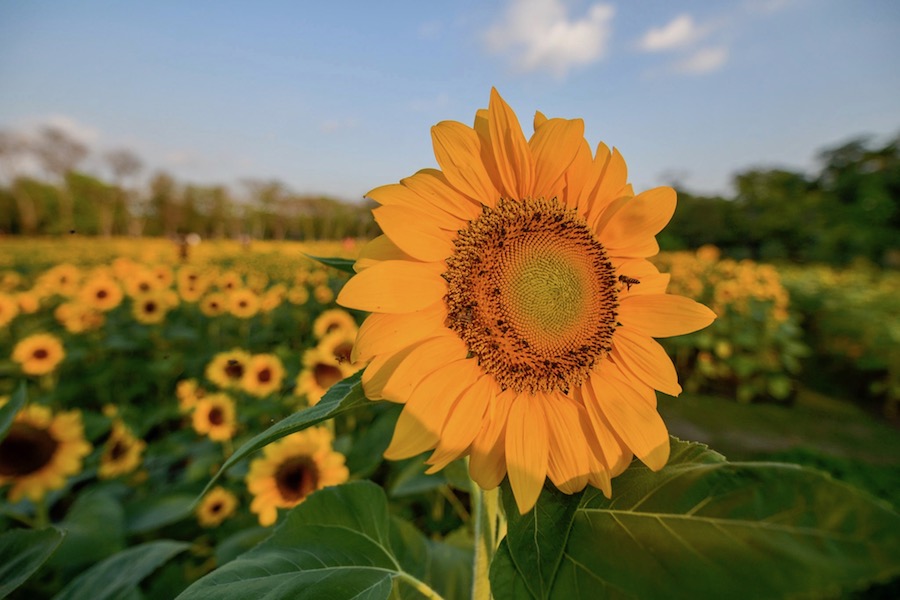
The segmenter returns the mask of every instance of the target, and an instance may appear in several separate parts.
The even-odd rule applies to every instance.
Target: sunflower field
[[[112,241],[73,240],[6,242],[0,281],[0,367],[6,437],[0,445],[4,568],[4,589],[16,598],[81,597],[88,590],[169,598],[273,536],[274,524],[315,490],[355,480],[368,504],[358,510],[381,511],[406,552],[420,552],[418,570],[443,597],[467,597],[472,577],[472,498],[462,460],[431,476],[422,457],[398,461],[383,460],[400,406],[356,400],[352,411],[324,410],[337,416],[281,438],[233,465],[210,487],[209,482],[234,453],[272,425],[317,405],[329,388],[360,370],[352,355],[360,315],[339,308],[332,302],[348,275],[308,256],[352,257],[359,251],[356,243],[291,244],[203,242],[183,261],[176,246],[164,240]],[[784,402],[796,381],[800,363],[808,353],[778,273],[766,266],[720,259],[713,247],[694,253],[661,254],[656,261],[692,296],[708,301],[721,317],[710,330],[671,340],[666,347],[687,375],[686,388],[748,401],[769,398]],[[785,277],[792,287],[823,285],[833,271]],[[845,360],[859,360],[877,347],[841,345],[838,337],[828,353],[843,347]],[[878,296],[871,285],[841,283],[836,288]],[[366,479],[379,483],[381,489],[364,487]],[[817,287],[801,298],[821,297]]]

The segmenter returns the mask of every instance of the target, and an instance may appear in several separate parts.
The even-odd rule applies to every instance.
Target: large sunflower
[[[0,486],[11,484],[8,497],[10,502],[16,503],[24,496],[37,503],[49,491],[62,488],[67,478],[81,472],[83,459],[91,450],[91,445],[85,439],[80,411],[76,410],[53,415],[49,408],[31,404],[22,409],[17,415],[7,435],[0,444]]]
[[[357,274],[344,286],[337,303],[371,313],[359,331],[352,360],[371,361],[362,378],[368,397],[406,403],[385,456],[396,460],[434,449],[429,461],[434,471],[467,454],[471,477],[485,489],[495,488],[507,474],[520,512],[532,508],[547,477],[566,494],[580,491],[589,483],[611,495],[610,479],[623,471],[635,455],[655,471],[665,466],[670,451],[667,430],[656,409],[655,389],[674,396],[680,392],[674,367],[654,337],[681,335],[707,326],[715,317],[709,309],[687,298],[664,293],[669,279],[645,259],[659,252],[655,237],[675,212],[676,192],[663,186],[634,196],[621,155],[601,143],[593,155],[584,137],[583,121],[535,116],[535,133],[527,141],[510,106],[493,89],[488,109],[477,112],[473,129],[458,122],[441,122],[431,130],[439,170],[426,169],[398,183],[377,188],[368,195],[382,206],[372,211],[384,234],[365,246],[356,264]]]
[[[325,428],[313,427],[297,432],[267,446],[263,449],[264,457],[251,461],[246,479],[248,489],[254,496],[250,509],[259,516],[261,526],[269,526],[277,520],[277,508],[290,508],[300,503],[311,493],[326,486],[337,485],[346,481],[349,475],[344,456],[332,450],[332,434]]]

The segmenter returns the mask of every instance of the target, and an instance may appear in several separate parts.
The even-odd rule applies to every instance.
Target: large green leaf
[[[249,455],[269,444],[290,434],[304,429],[330,418],[357,408],[369,402],[363,391],[361,381],[361,371],[333,385],[316,405],[295,413],[276,423],[244,444],[228,458],[203,491],[201,497],[207,493],[226,470]]]
[[[25,405],[27,397],[26,392],[26,385],[21,383],[5,404],[0,407],[0,443],[5,438],[14,420],[16,415],[22,408]]]
[[[900,574],[900,516],[885,504],[816,470],[786,464],[729,462],[704,446],[672,439],[672,459],[658,474],[637,463],[613,482],[612,501],[593,488],[571,497],[546,487],[533,511],[520,516],[507,486],[503,495],[510,528],[491,567],[492,591],[498,600],[520,598],[525,590],[533,598],[621,597],[626,598],[718,597],[741,598],[775,598],[800,595],[831,595]]]
[[[0,598],[4,598],[23,583],[36,571],[41,567],[48,558],[57,548],[65,535],[63,531],[52,527],[39,530],[17,529],[4,532],[0,537]]]
[[[125,524],[124,511],[120,503],[106,490],[98,489],[85,491],[74,502],[63,520],[56,524],[66,532],[66,537],[58,550],[50,559],[49,564],[62,569],[65,576],[77,572],[85,565],[97,562],[125,548]]]
[[[434,566],[444,555],[431,552],[427,540],[410,525],[389,516],[386,497],[380,487],[368,481],[358,481],[316,492],[292,510],[269,539],[194,583],[179,596],[179,600],[210,600],[246,598],[264,598],[268,600],[306,598],[330,598],[385,599],[396,589],[403,597],[438,597],[425,582],[431,572],[440,571],[442,580],[448,581],[447,568]]]
[[[131,547],[110,557],[95,565],[77,577],[55,596],[53,600],[77,600],[87,598],[94,600],[102,600],[141,597],[137,592],[137,586],[147,576],[174,556],[188,548],[188,543],[169,540],[159,540]]]
[[[314,260],[343,272],[353,275],[355,274],[353,267],[355,260],[335,257],[319,257],[306,254],[307,257]]]

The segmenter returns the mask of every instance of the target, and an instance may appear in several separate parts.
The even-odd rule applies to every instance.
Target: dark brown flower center
[[[149,314],[156,312],[157,308],[157,303],[153,301],[149,301],[144,304],[145,313],[146,312]]]
[[[105,299],[108,295],[108,294],[107,290],[102,289],[97,291],[96,296],[99,300]]]
[[[343,379],[343,375],[340,369],[332,365],[322,363],[318,363],[314,366],[313,373],[317,385],[323,389],[327,389],[342,379]]]
[[[223,509],[223,504],[220,502],[215,502],[209,506],[209,511],[214,514],[218,513],[219,512]]]
[[[349,362],[351,355],[353,347],[352,343],[348,342],[344,342],[335,347],[334,351],[334,355],[339,363],[345,362]]]
[[[34,350],[32,354],[33,358],[38,360],[42,360],[48,357],[49,354],[47,350],[43,348],[39,348]]]
[[[208,415],[208,419],[209,423],[215,426],[222,425],[225,421],[225,415],[220,407],[212,407],[209,411]]]
[[[267,383],[271,381],[272,377],[272,371],[268,368],[262,368],[257,374],[257,378],[260,383]]]
[[[604,248],[597,240],[583,218],[553,201],[526,199],[521,201],[501,200],[495,208],[485,207],[482,214],[459,233],[454,254],[447,259],[448,268],[444,275],[450,290],[445,298],[448,309],[447,326],[458,334],[486,372],[492,374],[504,389],[511,388],[516,391],[564,391],[581,383],[599,358],[609,352],[617,320],[618,289],[615,271]]]
[[[122,440],[118,438],[111,448],[109,452],[109,456],[111,461],[116,461],[123,457],[128,451],[129,445]]]
[[[47,430],[37,428],[25,423],[17,422],[12,425],[6,437],[0,445],[0,476],[9,477],[22,477],[37,472],[51,461],[59,445],[58,441],[52,437]]]
[[[242,377],[244,372],[244,365],[239,361],[235,359],[229,359],[226,364],[225,369],[225,373],[229,378],[234,379],[238,379]]]
[[[318,483],[318,471],[316,465],[310,458],[304,456],[290,458],[280,465],[275,474],[275,481],[280,494],[286,502],[298,502],[317,489]]]

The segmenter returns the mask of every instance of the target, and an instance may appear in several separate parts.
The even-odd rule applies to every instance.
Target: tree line
[[[370,212],[372,202],[352,203],[324,196],[297,195],[279,181],[244,180],[238,193],[224,185],[203,186],[183,183],[163,171],[153,174],[146,185],[138,185],[145,166],[137,155],[128,149],[113,150],[101,155],[107,174],[104,178],[79,169],[91,150],[58,128],[48,126],[30,140],[12,132],[0,131],[0,232],[8,234],[49,235],[76,231],[84,235],[179,236],[194,232],[204,237],[251,237],[259,239],[336,239],[346,237],[372,237],[379,232]],[[776,168],[750,169],[734,175],[732,196],[702,196],[679,188],[679,206],[671,223],[658,237],[663,250],[689,249],[715,243],[728,257],[844,264],[861,258],[885,266],[900,267],[900,135],[884,143],[865,136],[819,151],[817,172],[807,173]],[[42,176],[26,173],[23,164],[39,164]]]
[[[56,235],[72,232],[92,236],[162,236],[175,238],[194,232],[205,238],[250,237],[257,239],[340,239],[346,237],[374,237],[379,232],[371,214],[372,202],[352,203],[329,197],[297,194],[277,180],[245,179],[237,191],[224,185],[198,185],[180,182],[164,171],[153,172],[147,183],[140,184],[145,165],[134,152],[125,148],[109,151],[100,156],[106,177],[90,174],[80,169],[91,150],[57,127],[48,126],[31,138],[7,131],[0,131],[0,233],[28,235]],[[40,174],[34,175],[34,165],[39,166]]]

